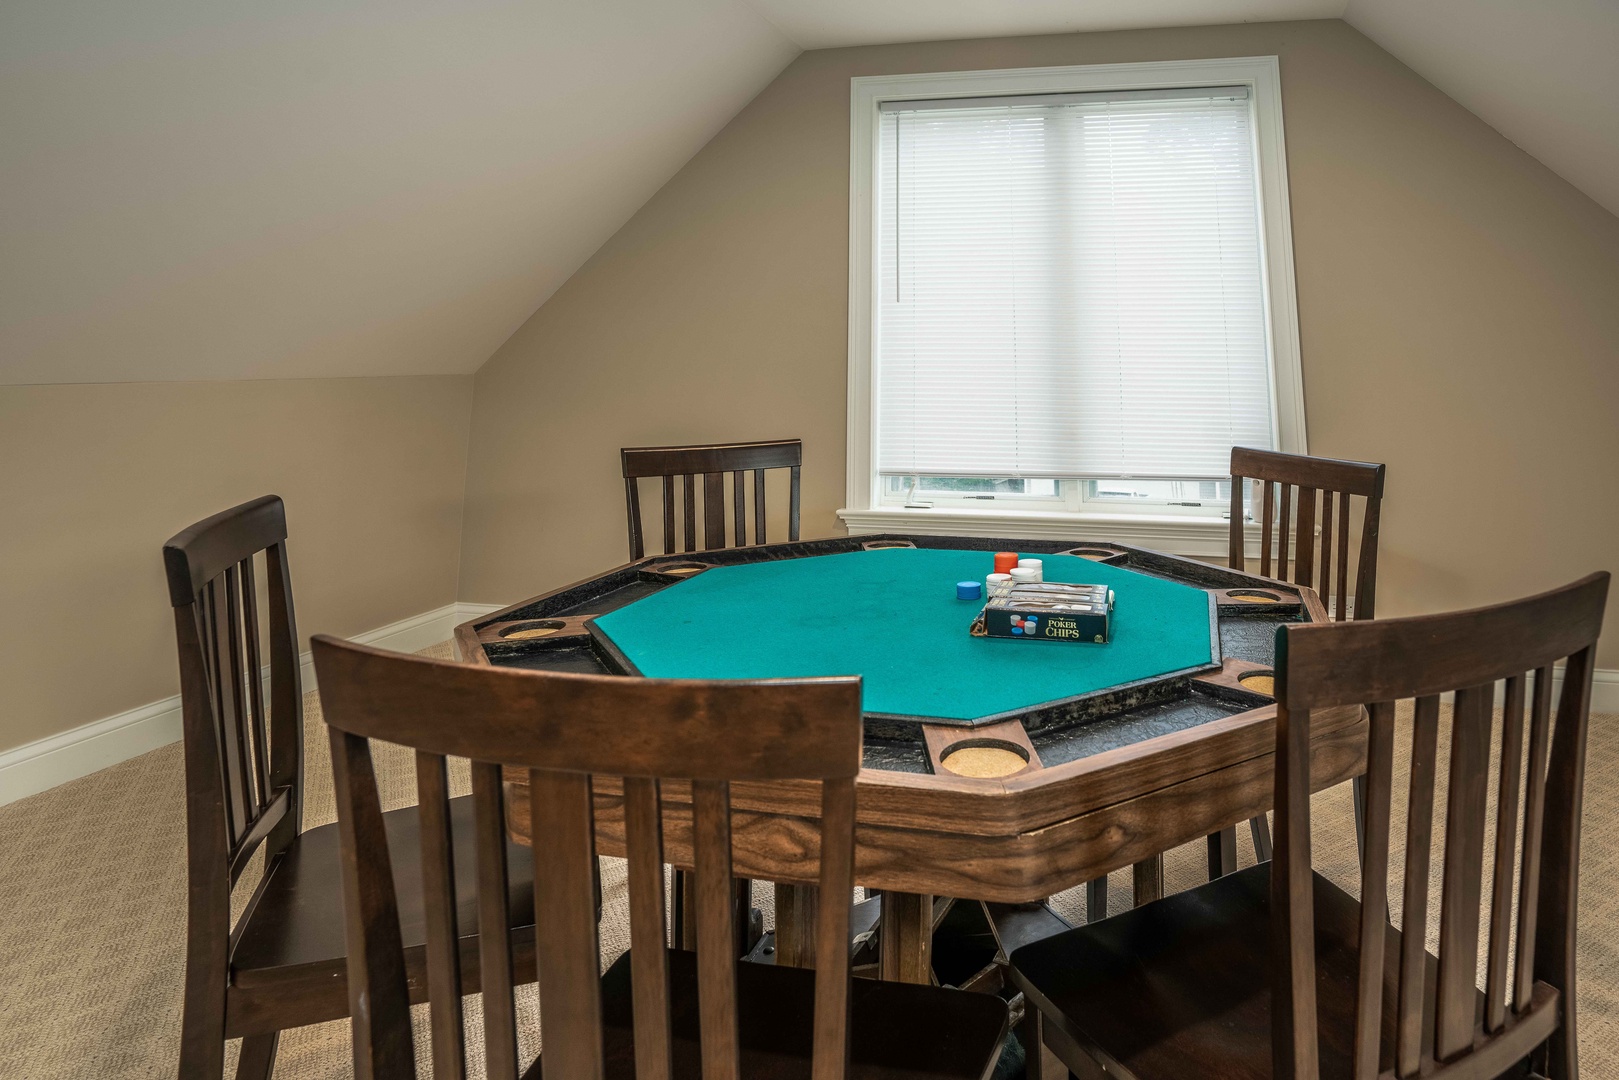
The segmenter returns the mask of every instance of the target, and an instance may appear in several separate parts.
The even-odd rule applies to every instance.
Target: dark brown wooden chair
[[[790,468],[788,541],[799,540],[802,444],[798,439],[755,442],[661,447],[634,447],[620,449],[626,490],[631,561],[645,557],[639,483],[642,478],[662,479],[663,553],[676,552],[677,518],[685,552],[726,548],[725,475],[731,473],[733,518],[732,546],[747,546],[746,472],[752,471],[753,544],[765,544],[767,536],[765,471],[771,469]],[[752,883],[740,878],[736,885],[738,954],[747,954],[756,946],[762,928],[751,904]],[[686,948],[694,931],[690,915],[690,888],[683,871],[674,872],[675,943]],[[703,480],[703,536],[700,550],[697,545],[696,476]],[[677,512],[675,478],[681,480],[681,509]]]
[[[1584,770],[1594,655],[1610,581],[1605,572],[1532,598],[1473,611],[1393,620],[1285,626],[1277,632],[1277,836],[1274,859],[1127,913],[1026,946],[1011,956],[1012,977],[1030,1002],[1024,1036],[1048,1044],[1075,1074],[1151,1080],[1407,1080],[1486,1080],[1533,1075],[1572,1080],[1577,1074],[1575,998],[1576,904]],[[1312,870],[1309,737],[1312,712],[1349,706],[1369,708],[1366,834],[1358,901]],[[1415,698],[1400,926],[1391,925],[1388,896],[1396,702]],[[1442,694],[1453,690],[1437,955],[1425,951]],[[1498,802],[1492,822],[1488,802],[1493,747],[1499,747]],[[1561,693],[1553,713],[1554,663],[1566,658]],[[1499,738],[1493,716],[1497,680],[1505,680]],[[1487,932],[1480,930],[1485,895],[1489,897]],[[1486,989],[1476,987],[1481,957]]]
[[[1237,570],[1247,571],[1244,529],[1245,481],[1253,486],[1248,503],[1261,524],[1260,574],[1272,577],[1274,549],[1276,578],[1316,589],[1330,616],[1337,620],[1374,618],[1378,546],[1385,465],[1297,455],[1234,446],[1231,459],[1232,483],[1228,565]],[[1209,836],[1208,860],[1211,879],[1237,869],[1235,826]],[[1249,822],[1257,859],[1270,859],[1271,841],[1267,819],[1258,816]],[[1350,580],[1352,497],[1364,499],[1355,578]],[[1364,778],[1352,781],[1359,835],[1364,799]],[[1318,522],[1322,532],[1318,543],[1315,535]]]
[[[179,1074],[185,1080],[221,1077],[226,1039],[243,1038],[237,1077],[266,1077],[272,1071],[280,1029],[342,1018],[349,1013],[338,838],[334,824],[302,831],[304,713],[282,500],[268,495],[201,521],[169,540],[163,551],[178,643],[187,793],[188,897],[187,954]],[[509,900],[517,969],[526,982],[533,979],[531,875],[516,874]],[[411,1000],[425,998],[423,910],[414,902],[401,908]],[[405,852],[414,851],[419,828],[416,808],[385,814],[384,827]],[[231,918],[231,890],[259,851],[264,856],[256,887],[233,929]],[[461,798],[451,808],[458,849],[472,843],[471,799]],[[402,881],[420,881],[419,862],[406,854],[395,864]],[[457,886],[457,903],[470,914],[474,891],[469,882]],[[528,868],[528,849],[513,847],[513,864]],[[261,627],[259,580],[269,588]],[[264,660],[268,661],[268,704],[264,692]],[[268,651],[261,649],[261,628],[268,634]],[[469,937],[461,947],[471,953],[477,943]]]
[[[465,1076],[460,993],[480,984],[467,978],[453,944],[462,934],[447,883],[469,865],[450,853],[444,755],[472,758],[479,830],[475,876],[493,905],[478,907],[485,962],[481,983],[488,1076],[508,1080],[518,1075],[511,985],[502,962],[505,919],[500,918],[509,876],[500,768],[529,769],[544,1071],[557,1080],[697,1078],[987,1078],[1005,1034],[1006,1005],[991,995],[850,978],[847,945],[854,862],[855,782],[861,759],[860,682],[855,678],[727,682],[640,680],[453,664],[393,654],[317,636],[313,643],[325,717],[330,724],[343,853],[356,1076],[361,1080],[415,1076],[394,858],[417,858],[385,834],[367,738],[415,747],[421,807],[434,1073],[440,1078]],[[820,825],[790,839],[820,853],[816,970],[738,962],[733,947],[731,783],[788,780],[819,786]],[[595,801],[620,802],[627,853],[631,950],[602,974],[593,904]],[[667,949],[664,897],[664,836],[670,828],[693,838],[697,952]],[[692,808],[664,813],[661,792],[679,789]],[[540,1075],[538,1060],[523,1075]]]
[[[747,545],[746,473],[752,471],[753,544],[766,543],[765,470],[790,468],[788,541],[799,540],[802,443],[797,439],[756,442],[688,446],[623,448],[621,453],[626,489],[631,561],[645,557],[639,487],[640,478],[662,478],[663,549],[666,554],[676,552],[677,516],[681,519],[684,552],[726,548],[725,473],[732,474],[732,546]],[[701,550],[697,547],[696,476],[702,477],[703,503],[703,538]],[[675,479],[681,479],[681,512],[677,515]]]

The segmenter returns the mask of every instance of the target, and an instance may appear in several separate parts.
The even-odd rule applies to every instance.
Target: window
[[[1043,516],[1072,536],[1076,523],[1148,516],[1206,533],[1229,508],[1228,458],[1232,444],[1304,449],[1274,59],[855,79],[851,233],[850,508],[842,514],[852,529],[915,527],[949,511],[939,531],[960,531],[963,519],[982,519],[983,531],[1004,530],[1006,517]]]

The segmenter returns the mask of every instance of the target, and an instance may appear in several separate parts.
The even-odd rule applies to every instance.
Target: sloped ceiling
[[[405,0],[12,0],[0,5],[0,384],[470,373],[676,170],[804,47],[1342,16],[1610,210],[1619,210],[1619,1],[1600,0],[1026,0]]]
[[[7,0],[0,4],[0,383],[259,378],[472,372],[615,230],[800,50],[743,0]]]

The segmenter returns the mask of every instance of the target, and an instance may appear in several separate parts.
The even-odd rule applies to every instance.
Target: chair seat
[[[1270,863],[1264,863],[1137,909],[1021,947],[1010,958],[1012,977],[1044,1015],[1051,1044],[1065,1036],[1112,1069],[1107,1075],[1152,1080],[1218,1075],[1224,1080],[1268,1080],[1272,1077]],[[1346,1080],[1351,1076],[1355,997],[1358,980],[1360,903],[1316,873],[1314,887],[1320,1057],[1322,1080]],[[1392,1069],[1400,932],[1388,926],[1385,936],[1382,1069]],[[1430,1048],[1433,1002],[1427,1002],[1424,1023],[1425,1051]],[[1438,962],[1427,953],[1430,982]]]
[[[1008,1013],[1005,1002],[989,994],[854,978],[851,985],[849,1080],[984,1080],[994,1070],[1007,1029]],[[750,1080],[809,1080],[811,1059],[811,1031],[815,974],[809,970],[743,962],[736,964],[742,1075]],[[670,949],[669,958],[674,1077],[695,1080],[702,1076],[699,1052],[696,953]],[[630,1080],[634,1075],[630,956],[626,953],[606,971],[601,981],[606,1073],[609,1080]],[[541,1077],[541,1061],[535,1061],[524,1080]]]
[[[336,824],[309,829],[295,838],[272,871],[259,902],[242,927],[231,960],[231,994],[269,998],[273,994],[298,994],[299,1000],[279,1003],[277,1012],[296,1005],[303,1024],[347,1016],[345,926]],[[412,1001],[426,1000],[424,948],[426,929],[422,898],[418,807],[412,806],[384,814]],[[450,800],[456,874],[456,894],[464,983],[474,985],[478,973],[474,813],[470,796]],[[513,943],[520,980],[532,978],[533,874],[530,848],[507,841],[510,925],[515,929]],[[236,1031],[253,1027],[253,1004],[236,1000],[231,1006]]]

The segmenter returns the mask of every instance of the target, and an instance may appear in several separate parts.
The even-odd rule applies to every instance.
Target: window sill
[[[1100,542],[1110,540],[1188,557],[1224,562],[1228,554],[1228,523],[1225,519],[1177,515],[1105,514],[995,509],[882,507],[871,509],[841,508],[837,513],[850,535],[896,532],[930,535],[955,535]],[[1251,524],[1245,526],[1249,557],[1258,557],[1258,526]]]

